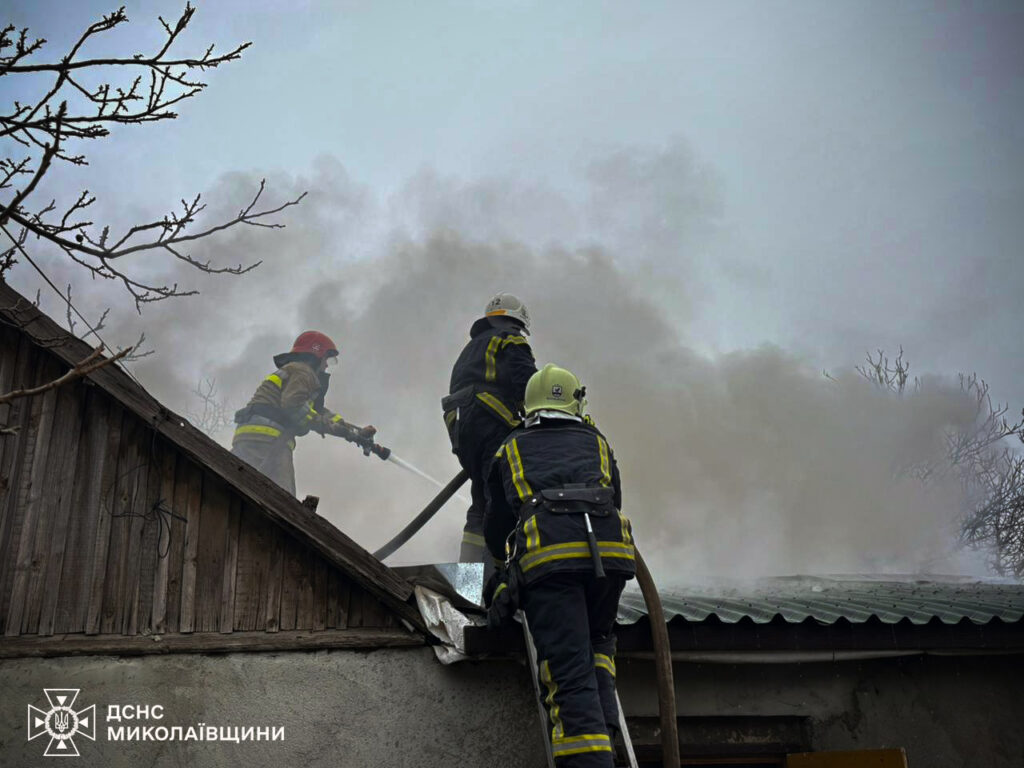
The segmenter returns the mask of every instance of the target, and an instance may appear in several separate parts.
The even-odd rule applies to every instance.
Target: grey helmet
[[[486,317],[504,317],[512,319],[522,325],[523,333],[528,335],[530,331],[530,317],[526,307],[519,298],[512,294],[506,293],[499,293],[490,300],[486,306],[484,313]]]

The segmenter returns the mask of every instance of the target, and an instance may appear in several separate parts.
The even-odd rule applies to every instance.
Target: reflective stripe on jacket
[[[511,429],[519,425],[518,412],[521,407],[527,381],[536,371],[536,364],[527,339],[515,327],[494,327],[487,318],[481,318],[474,323],[470,331],[471,338],[458,357],[452,371],[449,390],[450,395],[470,387],[473,394],[471,403],[504,423]],[[452,410],[445,413],[446,423],[450,429],[456,413]]]
[[[273,440],[285,431],[289,432],[293,437],[303,435],[311,431],[326,432],[333,423],[341,420],[340,416],[324,408],[317,409],[314,405],[321,393],[322,386],[318,374],[306,363],[295,361],[286,364],[264,378],[245,408],[236,413],[235,440]],[[294,439],[289,443],[294,448]]]

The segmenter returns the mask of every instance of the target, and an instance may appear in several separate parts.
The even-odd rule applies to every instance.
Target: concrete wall
[[[53,766],[53,760],[43,757],[48,737],[26,742],[27,704],[48,710],[43,688],[81,688],[75,710],[96,703],[100,726],[96,742],[74,738],[81,755],[72,766],[126,766],[288,768],[412,767],[480,765],[543,766],[544,748],[539,732],[531,682],[525,668],[513,662],[469,662],[443,668],[428,648],[365,652],[343,651],[0,660],[0,767]],[[108,704],[163,705],[164,719],[146,721],[143,725],[285,726],[285,741],[241,744],[226,742],[121,743],[108,741],[103,717]]]
[[[745,723],[732,736],[742,741],[749,717],[805,718],[808,746],[815,751],[905,747],[910,768],[961,768],[968,765],[990,768],[1019,768],[1024,765],[1024,677],[1021,656],[954,657],[950,656],[913,656],[878,660],[791,664],[675,664],[674,671],[678,712],[684,725],[689,717],[699,722],[706,718],[734,718]],[[619,693],[629,716],[657,717],[653,662],[620,658],[618,665]]]
[[[364,652],[342,651],[0,660],[0,766],[52,766],[52,760],[42,757],[48,738],[26,742],[26,705],[48,709],[42,688],[82,688],[76,709],[96,703],[101,725],[96,743],[77,737],[81,766],[217,766],[327,768],[493,765],[532,768],[545,764],[532,689],[525,667],[510,661],[466,662],[443,668],[426,648]],[[919,656],[877,660],[790,664],[677,663],[674,675],[682,731],[691,737],[702,732],[689,724],[716,724],[712,730],[728,750],[730,743],[770,741],[773,729],[781,729],[780,741],[792,741],[795,721],[808,748],[815,750],[905,747],[911,768],[959,768],[964,765],[1013,768],[1024,766],[1024,695],[1019,656],[959,657]],[[162,704],[165,718],[143,725],[285,726],[285,741],[241,744],[226,742],[108,742],[103,717],[107,704]],[[657,718],[653,663],[621,657],[618,662],[620,695],[629,718]]]

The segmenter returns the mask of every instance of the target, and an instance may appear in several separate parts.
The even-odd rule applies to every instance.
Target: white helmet
[[[530,318],[526,306],[514,295],[507,293],[499,293],[488,302],[484,313],[486,317],[505,317],[515,320],[522,325],[524,334],[529,334]]]

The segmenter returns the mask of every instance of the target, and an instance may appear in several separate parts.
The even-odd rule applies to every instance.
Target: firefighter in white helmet
[[[478,562],[487,560],[482,525],[484,506],[483,484],[494,452],[511,430],[520,425],[519,415],[527,382],[536,371],[536,364],[527,338],[530,328],[530,318],[524,303],[513,294],[499,293],[487,303],[483,316],[475,321],[470,329],[470,339],[454,364],[448,396],[442,399],[442,409],[453,451],[470,476],[472,504],[467,513],[460,552],[461,562]]]

